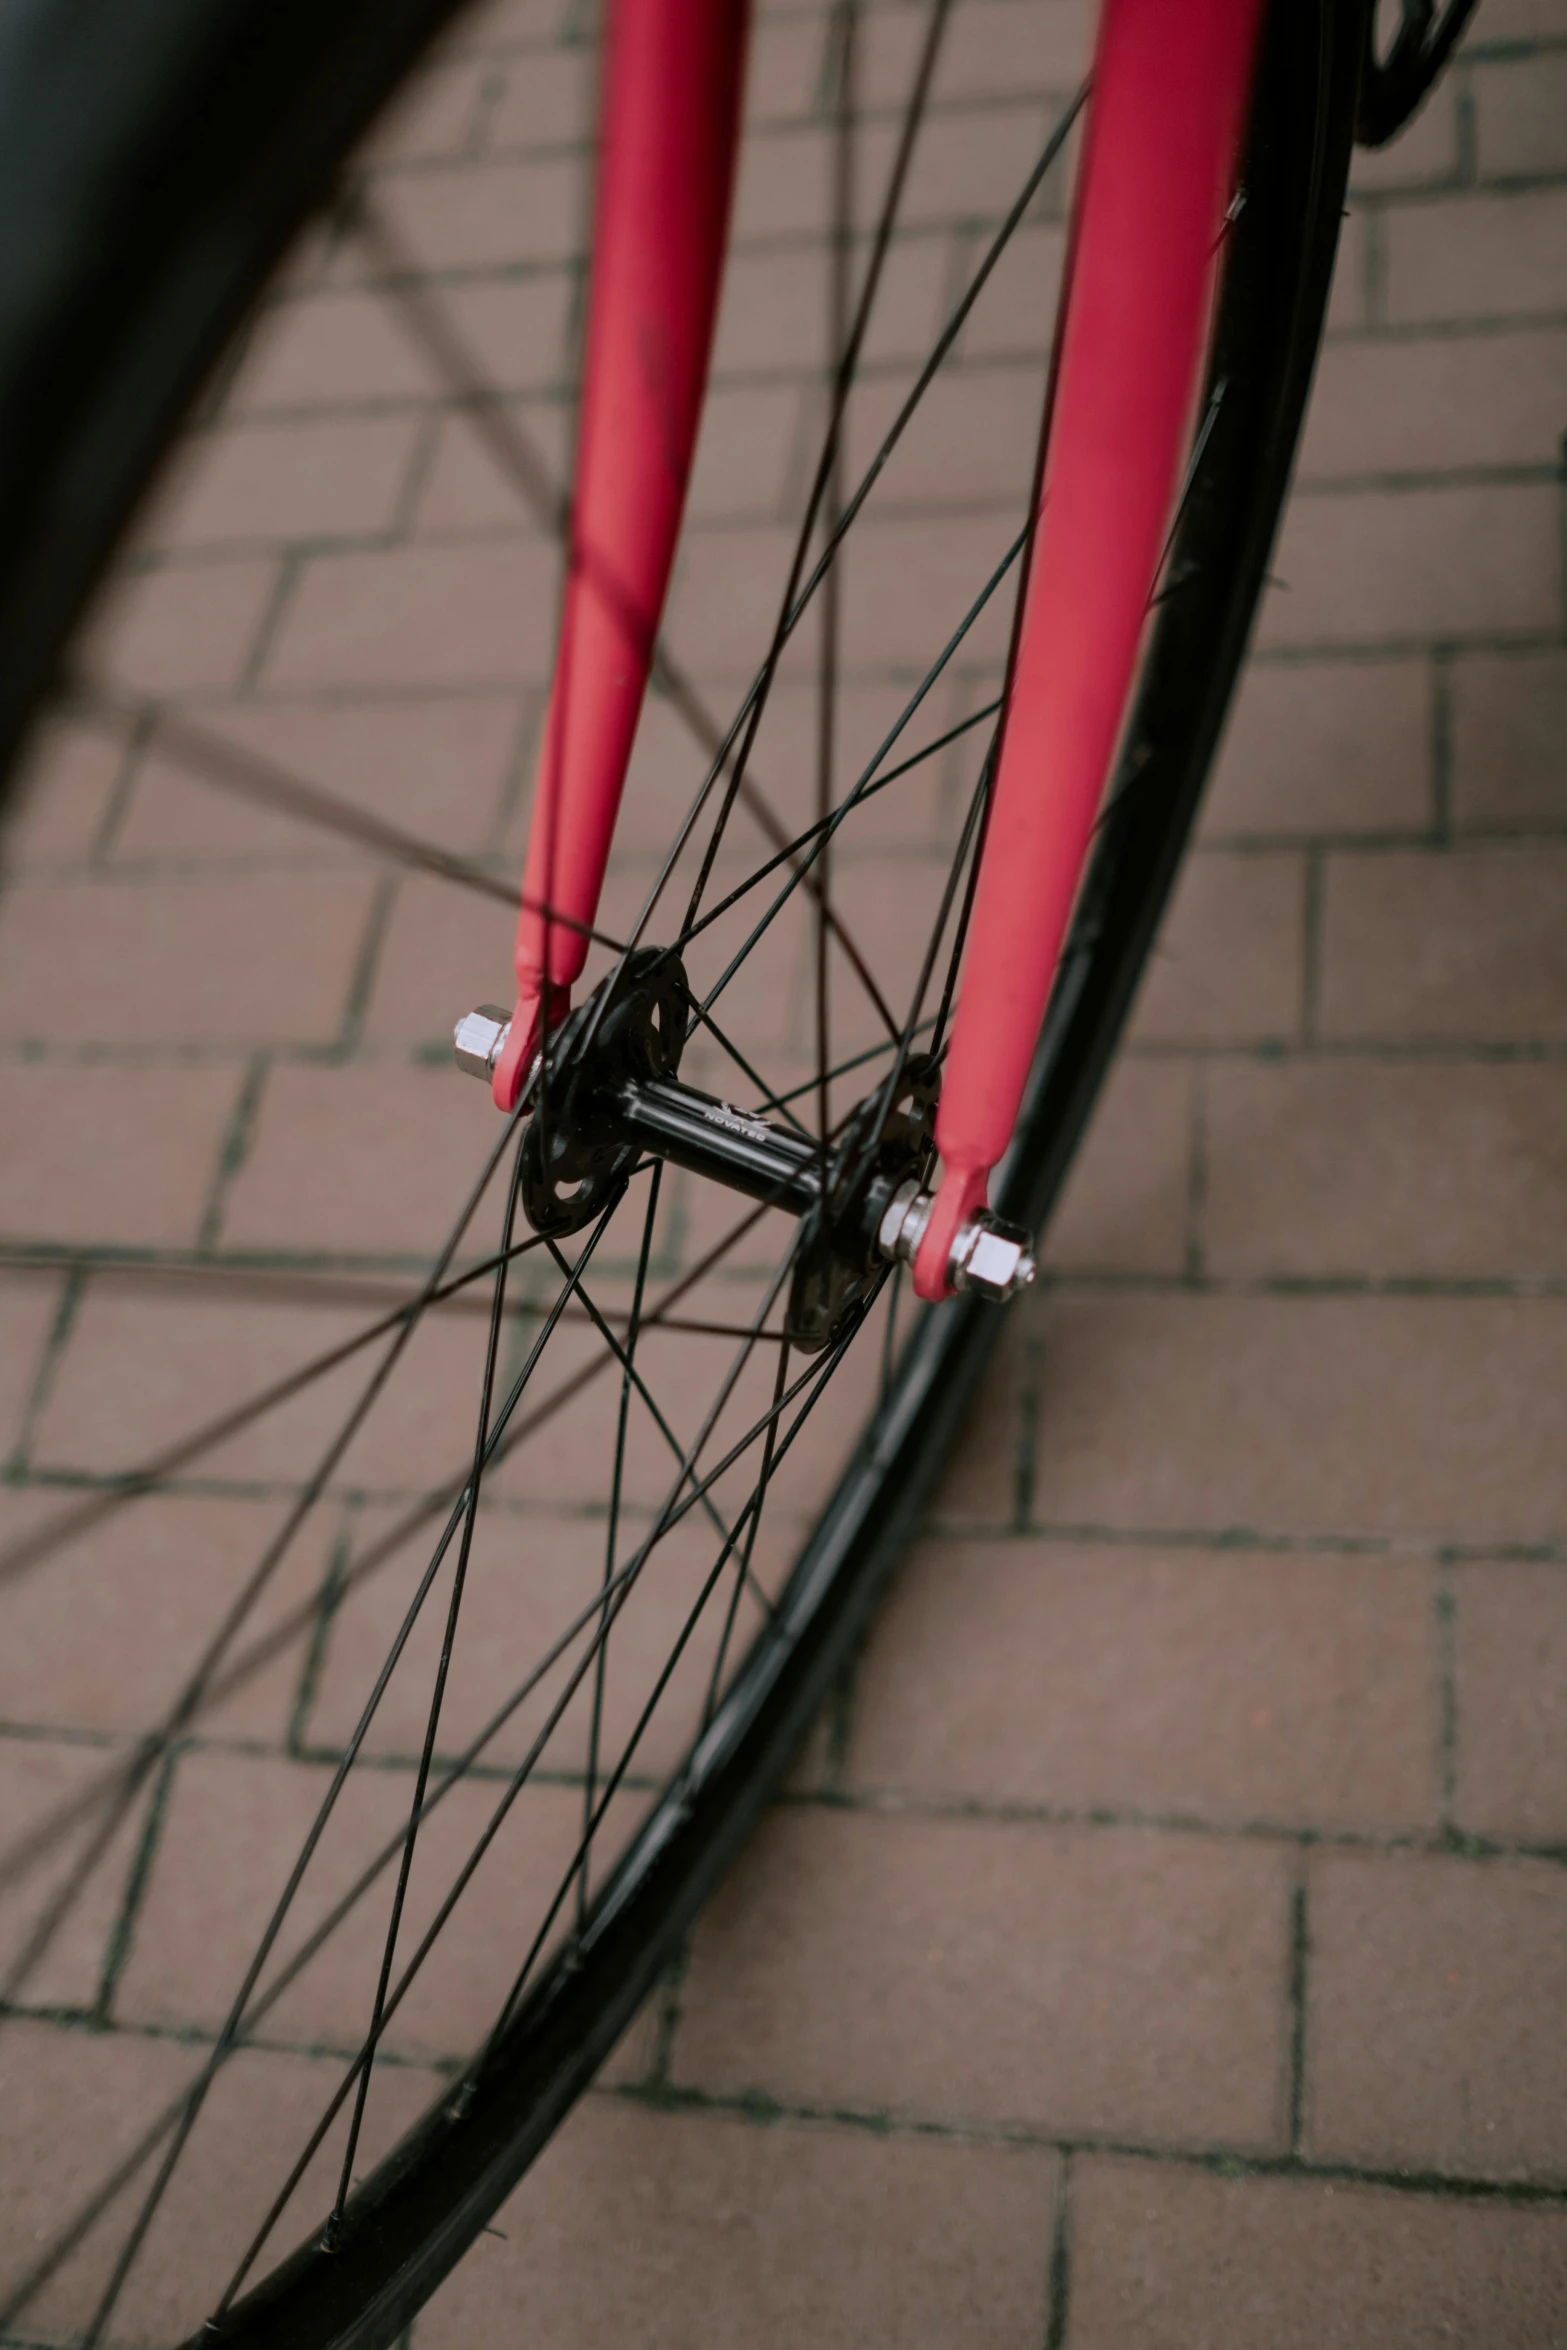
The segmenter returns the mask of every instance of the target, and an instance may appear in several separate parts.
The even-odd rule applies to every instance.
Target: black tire
[[[159,456],[290,235],[325,192],[342,157],[453,9],[445,0],[77,0],[24,0],[0,22],[0,219],[28,225],[0,245],[0,764],[13,760],[79,614]],[[999,1326],[991,1309],[961,1300],[926,1320],[720,1710],[596,1899],[572,1959],[545,1971],[478,2077],[441,2101],[351,2197],[334,2248],[308,2242],[198,2339],[306,2350],[390,2344],[466,2249],[592,2078],[748,1833],[896,1564],[957,1432]],[[1047,1220],[1106,1070],[1180,860],[1240,663],[1286,489],[1323,318],[1348,167],[1365,27],[1364,0],[1271,0],[1241,208],[1233,233],[1210,371],[1226,388],[1193,478],[1100,842],[1048,1016],[996,1205],[1038,1232]]]

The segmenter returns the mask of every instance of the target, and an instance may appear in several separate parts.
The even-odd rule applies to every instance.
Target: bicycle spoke
[[[682,1461],[682,1448],[668,1421],[632,1360],[630,1350],[619,1343],[582,1288],[580,1293],[614,1360],[621,1364],[623,1372],[647,1409],[667,1447],[678,1461]],[[703,1498],[704,1511],[721,1537],[728,1538],[729,1531],[711,1498]],[[733,1334],[749,1344],[776,1334],[741,1328]],[[755,1594],[766,1615],[773,1613],[771,1601],[758,1589]],[[694,1470],[683,1470],[683,1474],[695,1483]],[[787,1351],[787,1341],[783,1340],[783,1351]]]
[[[829,539],[838,525],[843,502],[844,438],[854,355],[848,340],[848,271],[853,222],[856,121],[854,80],[858,24],[857,0],[841,0],[833,26],[837,50],[833,208],[828,285],[827,349],[832,356],[835,381],[833,422],[824,459],[819,503],[823,528]],[[816,803],[817,825],[824,825],[833,805],[834,757],[840,637],[841,568],[834,565],[824,584],[818,617]],[[824,1177],[830,1132],[829,929],[826,917],[831,903],[830,836],[823,834],[813,928],[818,1137]],[[940,25],[942,12],[938,6],[932,23]]]
[[[731,734],[744,730],[681,926],[684,933],[696,917],[728,819],[746,776],[750,756],[783,650],[801,606],[800,579],[839,455],[847,397],[870,320],[902,198],[950,7],[950,0],[935,0],[878,220],[855,319],[847,337],[836,337],[828,346],[838,357],[827,427],[797,538],[772,640]],[[665,864],[643,919],[652,912],[684,841],[683,831]],[[699,807],[715,779],[710,775],[697,802]]]
[[[144,1744],[142,1755],[125,1772],[120,1790],[62,1884],[45,1908],[0,1988],[0,2003],[11,2003],[75,1905],[160,1755],[190,1721],[219,1663],[266,1590],[297,1534],[405,1351],[421,1316],[416,1310],[405,1321],[274,1536],[224,1616],[183,1687],[156,1741]],[[425,1288],[425,1302],[445,1270],[483,1196],[515,1124],[513,1118],[502,1133],[441,1252]]]
[[[522,1175],[521,1149],[517,1151],[503,1226],[502,1265],[496,1276],[471,1469],[463,1503],[462,1531],[415,1784],[414,1799],[387,1928],[368,2041],[372,2057],[381,2035],[386,1997],[417,1840],[417,1834],[460,1617],[487,1454],[487,1439],[505,1300],[506,1260],[515,1223]],[[361,2079],[350,2124],[335,2205],[328,2225],[327,2242],[335,2240],[351,2183],[368,2090],[368,2063]]]
[[[312,1857],[318,1847],[338,1799],[462,1516],[460,1497],[379,1674],[258,1945],[219,2037],[220,2048],[229,2042],[286,1919]],[[200,2108],[199,2098],[183,2118],[118,2258],[86,2342],[90,2350],[100,2334],[163,2199]],[[486,1445],[486,1459],[492,1451],[552,1332],[569,1288],[547,1321],[515,1381]],[[615,1209],[612,1201],[583,1248],[575,1278],[580,1278]],[[508,1139],[517,1121],[515,1112],[502,1139]]]
[[[478,1841],[443,1900],[387,2003],[387,2018],[396,2011],[536,1765],[564,1711],[609,1635],[610,1622],[602,1621],[590,1650],[578,1663],[546,1721],[511,1778]],[[506,2024],[537,1955],[545,1943],[610,1801],[624,1778],[633,1754],[733,1546],[730,1536],[691,1611],[601,1797],[490,2036],[469,2072],[477,2074]],[[221,2316],[237,2293],[372,2053],[364,2042],[288,2176],[225,2292],[216,2314]],[[843,1342],[824,1365],[804,1375],[709,1475],[708,1484],[728,1467],[814,1377],[821,1392],[847,1345]],[[699,1498],[694,1494],[648,1536],[618,1576],[610,1618],[620,1610],[658,1541]],[[579,1620],[606,1609],[602,1591]],[[742,1512],[742,1522],[754,1513],[755,1491]],[[789,1435],[791,1440],[810,1408],[809,1403]]]
[[[643,1227],[626,1342],[622,1358],[622,1374],[604,1556],[603,1589],[607,1596],[614,1580],[627,1436],[639,1324],[662,1172],[662,1166],[655,1170]],[[584,1828],[592,1814],[602,1726],[607,1640],[595,1660],[584,1798]],[[585,1868],[579,1882],[578,1926],[580,1931],[588,1900],[588,1876]],[[607,1631],[607,1618],[601,1617]]]
[[[619,953],[624,942],[555,910],[526,900],[514,885],[314,783],[295,776],[272,761],[159,704],[119,694],[93,681],[73,680],[69,707],[77,714],[114,729],[126,728],[138,731],[144,748],[156,750],[206,785],[352,841],[409,868],[426,872],[508,905],[546,913],[547,918]]]
[[[431,292],[385,218],[360,191],[353,199],[353,223],[383,265],[385,291],[397,298],[412,327],[448,383],[461,412],[467,415],[506,475],[528,500],[541,527],[563,542],[569,525],[569,503],[522,424],[484,379],[483,371],[444,307]],[[734,732],[721,729],[688,674],[660,640],[652,649],[651,688],[672,704],[717,774],[729,765]],[[787,839],[787,830],[754,777],[746,773],[736,786],[747,810],[776,848]],[[891,1030],[894,1024],[859,948],[834,919],[834,935]],[[651,911],[649,906],[623,952],[636,947]],[[670,854],[670,868],[689,834],[688,824]],[[614,581],[600,581],[611,601],[617,601]]]
[[[757,1499],[745,1535],[745,1547],[737,1562],[737,1571],[704,1703],[701,1726],[707,1728],[716,1707],[724,1666],[743,1590],[751,1576],[751,1564],[762,1508],[775,1463],[776,1416],[785,1392],[790,1348],[786,1341],[779,1353],[773,1397],[773,1417],[764,1439],[763,1461],[756,1490]]]
[[[1028,543],[1032,529],[1032,518],[1020,531],[943,650],[914,693],[860,779],[834,813],[832,819],[799,862],[808,868],[866,793],[876,768],[930,691]],[[793,872],[703,999],[702,1009],[706,1011],[727,986],[791,896],[801,877]],[[894,1029],[895,1039],[901,1039],[902,1028]]]
[[[783,863],[798,855],[834,826],[835,814],[829,813],[795,836],[777,855],[758,866],[701,916],[687,937],[699,935]],[[857,801],[858,806],[921,765],[1003,708],[1003,697],[997,697],[926,744],[920,750],[864,784]]]

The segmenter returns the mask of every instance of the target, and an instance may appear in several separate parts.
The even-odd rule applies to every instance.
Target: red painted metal
[[[549,907],[579,925],[593,924],[669,577],[701,411],[730,209],[749,12],[747,0],[613,0],[604,44],[592,268],[567,577],[552,693],[539,769],[516,950],[517,1001],[507,1045],[493,1075],[496,1106],[513,1107],[537,1046],[544,1013],[553,1027],[586,960],[587,939],[536,909]]]
[[[989,1174],[1008,1144],[1129,697],[1151,592],[1170,522],[1211,299],[1214,264],[1243,129],[1261,0],[1103,0],[1073,231],[1071,285],[1041,484],[1041,503],[967,959],[937,1120],[943,1177],[915,1264],[915,1289],[928,1300],[945,1295],[952,1240],[965,1217],[985,1202]]]

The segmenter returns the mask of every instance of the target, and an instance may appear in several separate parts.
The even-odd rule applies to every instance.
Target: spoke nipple
[[[1036,1275],[1031,1234],[982,1210],[959,1227],[949,1261],[949,1273],[954,1289],[968,1289],[993,1302],[1005,1302],[1032,1284]]]
[[[464,1072],[488,1082],[509,1035],[510,1017],[503,1008],[493,1005],[481,1005],[458,1020],[454,1029],[454,1053],[458,1065]]]

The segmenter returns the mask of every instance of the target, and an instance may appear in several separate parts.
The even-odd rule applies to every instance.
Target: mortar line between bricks
[[[1523,1862],[1556,1869],[1567,1867],[1567,1844],[1513,1842],[1460,1833],[1443,1828],[1348,1828],[1275,1821],[1213,1820],[1201,1816],[1147,1812],[1128,1806],[1075,1807],[990,1799],[904,1794],[889,1790],[788,1789],[774,1800],[780,1811],[815,1812],[921,1826],[960,1825],[1175,1837],[1228,1845],[1265,1844],[1304,1861],[1314,1851],[1404,1854],[1478,1867]],[[183,1754],[279,1762],[322,1773],[337,1768],[345,1750],[330,1741],[304,1742],[295,1752],[268,1738],[186,1733],[172,1751]],[[139,1742],[136,1733],[95,1733],[65,1726],[0,1722],[0,1739],[23,1744],[52,1744],[132,1756]],[[392,1778],[411,1778],[419,1768],[418,1752],[361,1751],[355,1769]],[[514,1775],[513,1764],[501,1760],[472,1764],[462,1776],[476,1785],[506,1786]],[[540,1768],[533,1775],[538,1786],[579,1791],[586,1781],[581,1770]],[[631,1792],[656,1792],[665,1784],[659,1774],[630,1772],[624,1782]],[[434,1758],[440,1767],[451,1768],[458,1756],[443,1749]]]
[[[82,863],[88,871],[97,871],[106,866],[113,852],[113,845],[130,807],[156,721],[154,712],[144,711],[136,717],[128,733],[119,765],[92,842]]]
[[[859,1787],[842,1792],[819,1788],[787,1791],[776,1799],[779,1809],[832,1812],[888,1822],[911,1822],[923,1825],[977,1824],[1020,1829],[1064,1829],[1195,1838],[1221,1843],[1269,1845],[1302,1859],[1314,1850],[1412,1854],[1482,1865],[1525,1861],[1556,1869],[1567,1867],[1567,1844],[1521,1843],[1459,1833],[1438,1825],[1338,1827],[1314,1823],[1260,1819],[1212,1819],[1197,1814],[1145,1811],[1131,1805],[1070,1805]],[[413,1769],[411,1758],[397,1758],[395,1768]]]
[[[1043,2350],[1065,2350],[1070,2320],[1071,2260],[1072,2150],[1062,2149],[1058,2174],[1055,2212],[1046,2278],[1046,2323]]]
[[[1457,1595],[1453,1585],[1449,1561],[1440,1557],[1435,1564],[1433,1598],[1437,1692],[1437,1741],[1436,1768],[1438,1813],[1444,1829],[1450,1836],[1456,1834],[1458,1744],[1457,1637]]]
[[[97,1994],[91,2013],[94,2024],[109,2025],[112,2021],[114,2001],[133,1947],[136,1921],[143,1904],[162,1834],[178,1751],[170,1748],[158,1763],[119,1909],[107,1938]]]
[[[41,1416],[46,1408],[61,1361],[75,1325],[88,1277],[83,1270],[73,1268],[66,1274],[54,1318],[45,1337],[10,1461],[5,1465],[6,1483],[25,1484],[29,1479],[31,1449]]]
[[[1318,1028],[1321,985],[1324,861],[1321,850],[1308,846],[1303,859],[1302,898],[1302,946],[1299,1020],[1301,1040],[1309,1046],[1315,1042]]]
[[[1398,1534],[1271,1530],[1232,1526],[1175,1527],[1128,1523],[1037,1521],[1021,1531],[1009,1525],[933,1516],[926,1521],[925,1538],[985,1543],[1045,1541],[1239,1553],[1342,1557],[1436,1556],[1453,1562],[1567,1564],[1567,1542],[1516,1539],[1502,1533],[1461,1543],[1440,1540],[1427,1529]],[[297,1501],[304,1487],[285,1478],[171,1478],[150,1479],[137,1490],[171,1495]],[[121,1491],[133,1470],[101,1472],[64,1464],[31,1465],[15,1470],[6,1480],[14,1487],[80,1494]],[[529,1522],[602,1522],[603,1508],[572,1512],[543,1501],[486,1495],[485,1512]],[[451,1489],[345,1482],[327,1487],[333,1498],[404,1505],[445,1501]]]
[[[1288,1992],[1289,2039],[1288,2048],[1287,2099],[1288,2146],[1291,2156],[1299,2159],[1303,2132],[1307,2051],[1308,1975],[1310,1951],[1308,1897],[1308,1848],[1298,1850],[1290,1908],[1290,1942]]]
[[[261,1102],[272,1060],[264,1048],[251,1054],[218,1148],[216,1163],[199,1223],[195,1255],[198,1260],[215,1252],[232,1182],[246,1161],[255,1133]]]
[[[1471,54],[1457,59],[1453,76],[1454,120],[1456,150],[1455,181],[1457,188],[1467,192],[1475,192],[1480,184],[1480,166],[1478,132],[1478,114]]]
[[[896,2138],[935,2139],[958,2143],[1047,2149],[1069,2159],[1098,2156],[1199,2169],[1227,2178],[1264,2177],[1392,2189],[1412,2195],[1557,2207],[1567,2205],[1567,2183],[1503,2180],[1434,2171],[1400,2170],[1210,2146],[1160,2145],[1115,2136],[1057,2132],[1030,2123],[919,2116],[777,2099],[763,2092],[729,2094],[682,2086],[655,2093],[632,2083],[595,2088],[589,2095],[659,2110],[717,2114],[769,2128],[781,2123],[824,2124]]]
[[[1451,849],[1454,844],[1452,809],[1454,756],[1453,648],[1445,643],[1433,647],[1431,663],[1430,744],[1431,828],[1432,844],[1441,849]]]
[[[1336,1061],[1391,1066],[1472,1066],[1555,1065],[1567,1059],[1567,1039],[1486,1040],[1317,1038],[1308,1046],[1282,1038],[1175,1038],[1138,1040],[1123,1049],[1126,1058],[1147,1062],[1174,1060],[1296,1066]],[[25,1039],[0,1042],[0,1067],[98,1068],[246,1067],[256,1048],[253,1042],[92,1043],[58,1048]],[[355,1067],[449,1066],[450,1036],[432,1035],[428,1039],[362,1044],[353,1057]],[[266,1048],[276,1066],[337,1066],[342,1058],[334,1042],[269,1042]],[[0,1258],[14,1258],[14,1244],[0,1242]],[[59,1251],[66,1254],[82,1245],[60,1243]],[[1157,1279],[1149,1275],[1126,1275],[1125,1279]]]
[[[1190,1066],[1190,1098],[1188,1123],[1183,1280],[1199,1284],[1205,1275],[1205,1228],[1208,1182],[1207,1135],[1206,1065],[1196,1060]]]
[[[356,1055],[362,1039],[364,1025],[400,883],[400,876],[384,872],[373,889],[346,995],[334,1056],[345,1063]]]
[[[351,1510],[341,1511],[337,1530],[328,1548],[327,1561],[317,1588],[315,1603],[283,1740],[284,1751],[291,1757],[302,1758],[307,1751],[307,1730],[324,1672],[345,1573],[350,1561],[357,1514]]]
[[[292,547],[277,551],[278,568],[272,591],[261,614],[250,649],[240,674],[240,691],[247,696],[254,690],[269,657],[287,611],[297,592],[304,571],[304,557]]]

